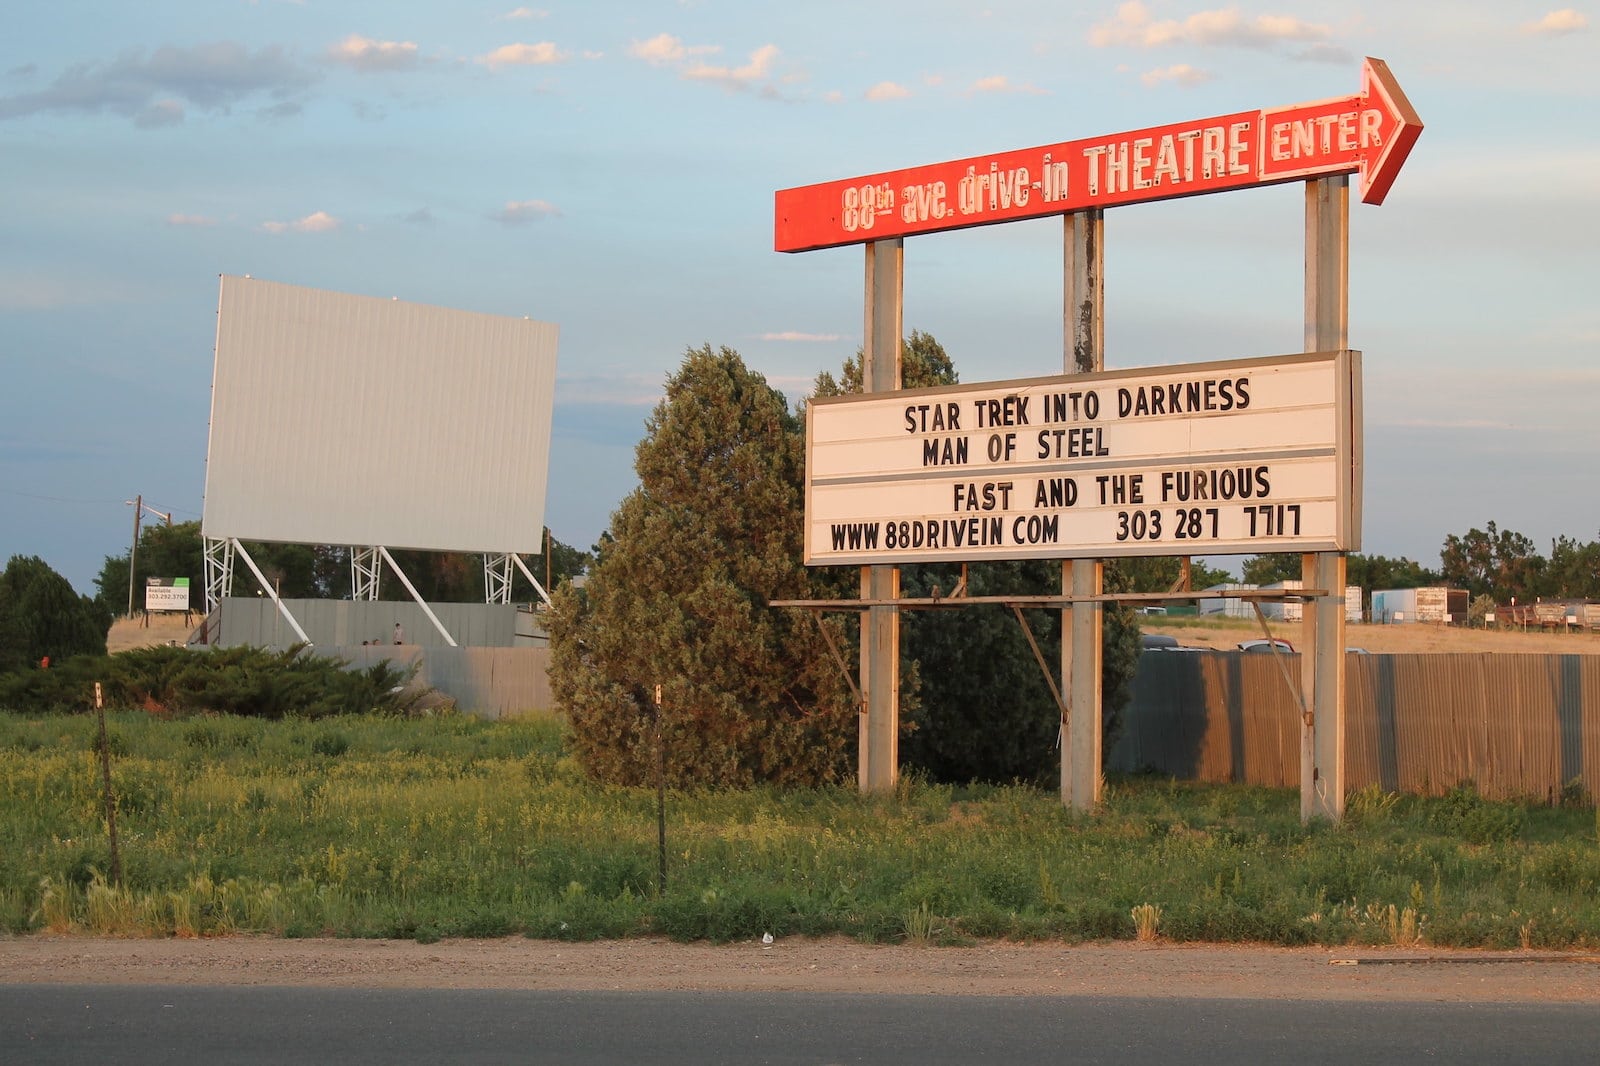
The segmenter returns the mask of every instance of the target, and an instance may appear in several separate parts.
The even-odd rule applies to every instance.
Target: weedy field
[[[909,780],[892,796],[864,798],[850,789],[666,794],[664,890],[655,791],[592,785],[566,752],[561,722],[550,717],[488,723],[470,718],[344,717],[314,721],[203,717],[167,721],[133,711],[109,716],[109,736],[123,884],[113,883],[95,724],[91,716],[0,716],[0,928],[140,937],[258,933],[275,936],[612,938],[648,934],[688,940],[839,934],[871,942],[965,943],[988,938],[1078,941],[1091,939],[1560,948],[1600,946],[1600,824],[1584,795],[1562,808],[1487,801],[1465,786],[1436,799],[1363,792],[1352,796],[1345,825],[1301,827],[1295,793],[1237,786],[1202,786],[1146,777],[1110,781],[1104,810],[1091,819],[1064,811],[1054,793],[1024,786],[950,788]]]

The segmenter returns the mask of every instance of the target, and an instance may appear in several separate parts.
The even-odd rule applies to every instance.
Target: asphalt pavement
[[[564,1066],[628,1063],[691,1066],[714,1064],[783,1064],[910,1063],[927,1066],[979,1063],[1172,1064],[1191,1066],[1244,1062],[1312,1064],[1434,1061],[1501,1066],[1509,1062],[1594,1064],[1600,1051],[1600,1007],[1568,1004],[1396,1003],[1112,997],[1008,997],[699,992],[555,992],[468,990],[366,990],[290,987],[0,985],[0,1064],[274,1064],[560,1063]]]

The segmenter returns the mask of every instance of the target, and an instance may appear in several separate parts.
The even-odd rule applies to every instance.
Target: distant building
[[[1248,601],[1239,598],[1220,595],[1213,598],[1203,598],[1197,601],[1200,615],[1221,615],[1225,617],[1254,618],[1254,612]],[[1240,583],[1224,583],[1211,586],[1203,590],[1204,593],[1225,593],[1233,591],[1252,591],[1258,589],[1259,585]]]

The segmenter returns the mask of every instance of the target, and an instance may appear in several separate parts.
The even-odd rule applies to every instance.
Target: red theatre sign
[[[916,167],[778,191],[775,198],[775,246],[777,251],[794,252],[1359,171],[1365,203],[1381,204],[1423,126],[1384,61],[1367,58],[1360,93],[1346,97],[1245,112],[1158,127]]]

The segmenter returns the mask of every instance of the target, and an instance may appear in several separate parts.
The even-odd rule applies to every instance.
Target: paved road
[[[1600,1044],[1600,1007],[1579,1005],[1398,1004],[1123,998],[892,996],[699,992],[648,993],[385,990],[131,986],[0,985],[0,1064],[242,1064],[559,1063],[565,1066],[646,1062],[656,1066],[704,1066],[717,1063],[781,1064],[908,1063],[931,1066],[979,1063],[1161,1064],[1414,1062],[1424,1059],[1461,1064],[1596,1063]]]

